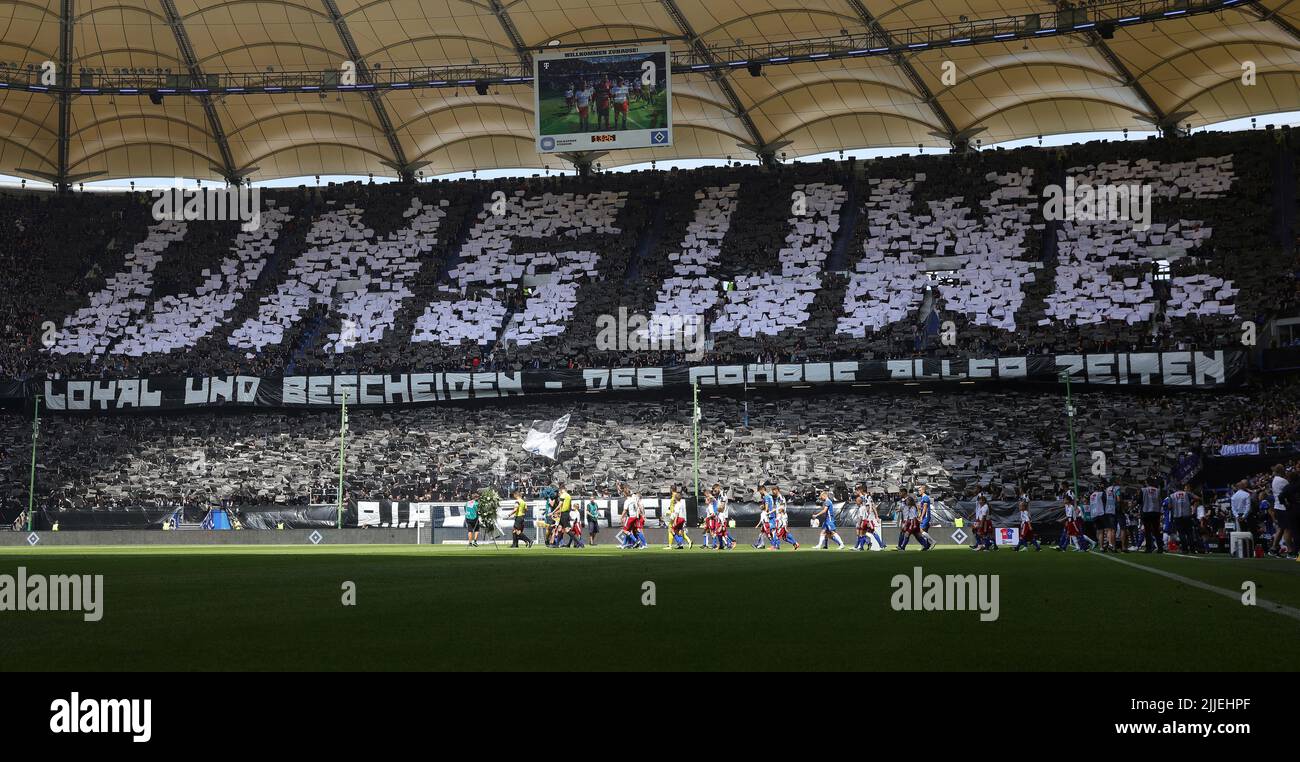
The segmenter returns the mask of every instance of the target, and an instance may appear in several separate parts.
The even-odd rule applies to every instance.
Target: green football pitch
[[[563,96],[544,98],[539,102],[540,116],[539,122],[541,135],[559,135],[579,132],[579,118],[576,108],[566,106]],[[630,102],[627,120],[627,129],[636,130],[664,127],[667,102],[665,94],[661,91],[655,94],[653,105],[639,100]],[[589,132],[611,132],[613,127],[613,110],[610,111],[610,128],[602,130],[598,125],[598,118],[593,106],[589,118]]]
[[[445,546],[0,548],[0,574],[104,574],[103,619],[89,624],[79,612],[0,612],[0,670],[266,670],[546,669],[743,670],[1235,670],[1296,669],[1295,663],[1279,663],[1277,645],[1300,638],[1300,565],[1293,561],[1063,553],[975,553],[961,547],[922,552],[787,551],[617,550],[534,550]],[[998,619],[984,623],[976,611],[896,611],[891,605],[894,575],[912,575],[916,566],[928,575],[998,574]],[[1243,582],[1256,591],[1257,606],[1242,604]],[[355,584],[355,605],[344,605],[345,583]]]

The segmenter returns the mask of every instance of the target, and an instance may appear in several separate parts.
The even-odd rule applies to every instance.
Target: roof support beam
[[[392,162],[382,162],[396,171],[403,182],[413,182],[415,178],[415,169],[428,163],[422,162],[415,164],[408,162],[382,100],[382,96],[375,89],[366,89],[366,95],[389,145],[392,156]],[[368,65],[363,61],[355,42],[334,0],[321,0],[332,22],[350,60],[355,64],[358,82],[369,85],[373,82]]]
[[[977,135],[987,130],[986,126],[977,125],[952,133],[932,132],[929,134],[939,139],[944,139],[948,140],[954,153],[961,154],[969,153],[971,140]]]
[[[1255,2],[1247,6],[1259,20],[1272,23],[1287,34],[1296,41],[1300,41],[1300,29],[1298,29],[1277,12],[1281,9],[1267,10]]]
[[[752,152],[756,155],[763,166],[770,168],[777,166],[781,150],[794,142],[786,139],[781,139],[766,144],[758,145],[742,142],[736,144],[741,147]]]
[[[674,0],[659,0],[680,31],[687,36],[692,48],[701,59],[708,60],[716,66],[709,71],[710,76],[722,92],[735,116],[740,120],[751,140],[750,145],[761,147],[768,144],[752,120],[727,78],[727,71],[717,68],[718,61],[710,50],[700,39]],[[769,165],[775,161],[775,154],[760,154],[759,158],[765,165]]]
[[[939,121],[948,136],[949,143],[956,143],[959,131],[949,116],[939,103],[933,93],[910,62],[903,53],[895,53],[890,57],[912,84],[921,100],[929,107]],[[860,0],[846,0],[866,27],[885,40],[891,48],[895,43],[891,34],[870,12]]]
[[[64,87],[58,95],[58,137],[55,187],[64,192],[70,188],[69,171],[71,78],[73,38],[74,10],[73,0],[60,0],[60,24],[58,80]]]
[[[1094,27],[1173,23],[1200,15],[1254,7],[1260,0],[1097,0],[1073,9],[1070,18],[1076,23],[1062,25],[1059,10],[937,24],[884,31],[880,26],[837,35],[750,44],[704,46],[690,34],[653,38],[657,43],[667,39],[688,41],[690,46],[672,52],[672,69],[675,74],[723,73],[744,68],[813,63],[884,56],[893,60],[917,51],[991,44],[1004,46],[1009,39],[1035,39],[1077,34]],[[287,95],[341,91],[443,88],[461,88],[467,85],[532,86],[533,69],[520,61],[530,61],[533,49],[516,50],[511,61],[427,64],[365,71],[370,81],[361,87],[341,82],[339,77],[318,69],[268,72],[220,71],[220,82],[201,90],[211,95]],[[85,97],[128,95],[199,95],[188,84],[157,72],[131,70],[105,73],[83,72],[73,95]],[[8,88],[57,95],[66,87],[39,82],[39,71],[10,70],[6,74]],[[1300,31],[1273,11],[1254,14],[1300,39]],[[502,4],[497,4],[503,29],[514,30]],[[559,47],[581,47],[585,45],[568,43]],[[518,40],[517,30],[507,33]],[[678,25],[685,19],[677,12]]]
[[[579,151],[575,152],[559,153],[555,156],[572,164],[577,174],[581,177],[586,177],[590,176],[594,163],[604,156],[608,155],[608,151]]]
[[[74,183],[106,174],[103,170],[70,174],[69,157],[71,135],[70,126],[70,105],[74,90],[71,71],[73,55],[74,0],[60,0],[60,32],[57,64],[55,74],[57,86],[42,88],[53,93],[57,99],[58,109],[58,120],[55,171],[51,172],[41,169],[17,168],[18,172],[49,181],[60,192],[69,191]]]
[[[500,0],[490,0],[490,8],[515,49],[520,61],[530,73],[533,67],[533,61],[531,52],[525,46],[517,28],[510,17],[506,8]]]
[[[1164,137],[1171,139],[1188,133],[1181,130],[1180,125],[1186,120],[1197,113],[1193,110],[1188,110],[1165,115],[1161,120],[1139,116],[1134,117],[1139,121],[1148,123],[1158,131]],[[1186,129],[1190,132],[1190,123]]]
[[[212,138],[216,142],[222,161],[222,166],[211,168],[219,173],[232,185],[240,185],[249,171],[241,173],[237,167],[230,149],[228,140],[210,94],[202,93],[196,95],[203,109]],[[161,0],[168,23],[171,28],[178,48],[189,73],[189,78],[193,86],[206,87],[206,78],[199,64],[181,17],[173,0]]]
[[[1132,90],[1143,102],[1152,117],[1161,122],[1165,121],[1167,115],[1145,88],[1132,74],[1126,66],[1106,43],[1099,32],[1093,30],[1088,33],[1088,37],[1092,45],[1097,49],[1110,65],[1125,86]]]
[[[1162,125],[1168,121],[1168,116],[1139,81],[1132,74],[1128,68],[1107,44],[1099,26],[1091,26],[1085,33],[1086,39],[1101,54],[1124,85],[1135,93],[1147,108],[1153,124]],[[1056,5],[1059,10],[1068,9],[1064,0],[1057,0]],[[1112,24],[1107,27],[1112,37],[1115,26]]]

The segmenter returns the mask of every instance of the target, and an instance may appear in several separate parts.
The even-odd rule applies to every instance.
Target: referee
[[[555,546],[559,547],[565,535],[571,535],[571,508],[572,498],[566,489],[565,484],[561,482],[558,486],[557,503],[555,517],[558,521],[558,535],[555,539]],[[572,538],[569,545],[573,545]]]
[[[516,490],[512,495],[515,501],[513,516],[512,548],[518,548],[521,539],[526,543],[528,548],[533,547],[533,541],[526,534],[526,519],[527,507],[520,491]]]

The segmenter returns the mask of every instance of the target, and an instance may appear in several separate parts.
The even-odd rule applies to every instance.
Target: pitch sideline
[[[1241,600],[1240,592],[1218,587],[1201,581],[1163,570],[1131,562],[1104,554],[1092,554],[1120,564],[1159,575],[1186,585],[1211,592],[1237,601]],[[1300,621],[1300,609],[1259,598],[1254,606]]]

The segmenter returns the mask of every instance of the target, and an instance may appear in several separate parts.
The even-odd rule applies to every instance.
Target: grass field
[[[559,135],[579,132],[579,118],[576,108],[568,108],[562,96],[544,98],[539,102],[540,116],[540,135]],[[652,104],[639,100],[631,101],[627,118],[627,129],[636,130],[665,127],[665,116],[667,112],[667,102],[665,93],[661,90],[656,93]],[[598,118],[593,105],[589,119],[589,132],[613,132],[614,117],[612,108],[610,114],[610,129],[598,129]]]
[[[931,552],[733,551],[516,550],[457,546],[201,547],[0,549],[0,574],[104,574],[104,620],[86,624],[79,613],[0,612],[1,669],[76,670],[159,670],[652,669],[903,670],[1088,669],[1250,670],[1278,668],[1276,644],[1300,638],[1300,620],[1147,571],[1156,568],[1239,595],[1243,581],[1255,582],[1258,596],[1300,614],[1300,564],[1288,561],[1122,556],[1124,563],[1091,554],[973,552],[955,547]],[[891,609],[891,578],[916,566],[928,574],[998,574],[1000,595],[999,619],[981,623],[977,611],[911,612]],[[342,606],[343,582],[356,584],[356,606]],[[655,583],[656,606],[642,605],[645,581]]]

